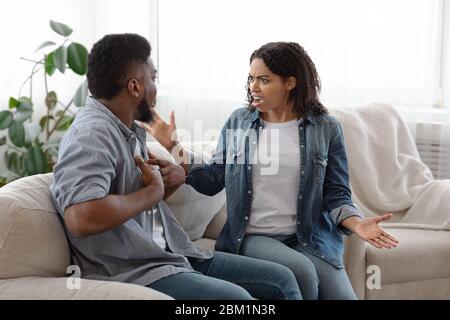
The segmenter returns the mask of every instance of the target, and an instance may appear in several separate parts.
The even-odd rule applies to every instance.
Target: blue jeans
[[[308,300],[322,299],[331,300],[355,300],[357,299],[344,268],[338,269],[325,261],[307,252],[301,250],[301,246],[298,242],[296,234],[292,235],[280,236],[248,235],[244,238],[240,253],[246,256],[276,262],[289,268],[294,274],[297,280],[303,299]]]
[[[195,270],[201,273],[185,272],[172,275],[161,279],[148,286],[154,289],[160,291],[178,300],[249,300],[255,298],[265,300],[283,299],[290,300],[300,300],[301,296],[294,274],[286,267],[272,262],[216,251],[213,258],[199,262],[195,259],[190,259],[190,263]]]

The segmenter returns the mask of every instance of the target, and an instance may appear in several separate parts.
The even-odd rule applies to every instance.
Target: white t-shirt
[[[152,208],[151,210],[147,210],[145,213],[152,216],[152,219],[149,220],[151,224],[150,229],[152,233],[152,238],[155,244],[156,244],[165,251],[167,249],[167,245],[164,233],[164,230],[160,211]],[[134,156],[138,155],[142,157],[140,142],[137,139],[136,146],[134,152]]]
[[[250,220],[245,233],[260,234],[281,235],[292,234],[296,232],[297,210],[297,201],[300,178],[300,160],[298,119],[282,123],[271,123],[264,120],[264,128],[260,130],[258,143],[253,156],[253,168],[252,172],[253,186],[253,197]]]

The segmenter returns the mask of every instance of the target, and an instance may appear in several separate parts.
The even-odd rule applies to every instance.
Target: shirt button
[[[303,128],[303,126],[300,126],[300,130],[304,129]]]
[[[242,240],[239,238],[236,240],[239,242]]]
[[[301,148],[304,148],[304,145],[300,145]]]
[[[256,141],[253,141],[254,146],[256,143]]]
[[[251,190],[248,190],[248,194],[251,194]]]
[[[297,221],[297,225],[300,225],[300,221]]]
[[[251,167],[249,165],[248,170],[251,170]]]
[[[300,194],[299,199],[302,199],[302,196]]]
[[[325,256],[323,255],[319,256],[322,258],[325,258]]]
[[[304,171],[301,171],[302,176],[304,173]]]
[[[306,243],[302,243],[302,244],[305,248],[307,245]]]
[[[244,216],[246,217],[243,219],[248,220],[248,216]]]

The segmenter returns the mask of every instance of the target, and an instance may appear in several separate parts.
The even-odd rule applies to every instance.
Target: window
[[[448,40],[448,0],[344,0],[340,1],[326,0],[281,0],[276,2],[268,0],[225,1],[197,0],[193,1],[173,0],[159,1],[158,45],[161,92],[167,94],[169,100],[176,97],[201,97],[205,99],[243,101],[245,96],[244,87],[249,66],[249,57],[253,50],[269,41],[296,41],[306,49],[315,63],[322,81],[322,101],[327,105],[337,106],[366,104],[373,102],[386,102],[398,107],[415,108],[428,108],[442,101],[444,84],[444,54]]]

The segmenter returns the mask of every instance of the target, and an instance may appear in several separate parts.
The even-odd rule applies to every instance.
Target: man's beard
[[[146,123],[150,123],[154,121],[153,111],[151,109],[146,101],[144,95],[144,97],[141,101],[138,106],[138,113],[136,121],[137,120]],[[153,103],[152,108],[154,107],[156,103],[156,98]]]

